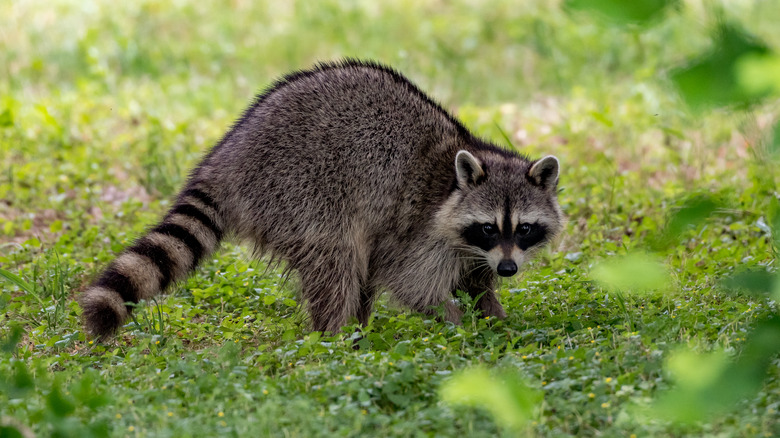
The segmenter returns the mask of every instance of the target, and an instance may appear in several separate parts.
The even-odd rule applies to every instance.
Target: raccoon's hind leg
[[[358,310],[362,310],[362,303],[361,290],[365,283],[367,261],[358,256],[356,251],[342,247],[336,250],[318,252],[322,256],[308,257],[309,261],[302,265],[298,263],[296,267],[300,275],[302,288],[302,294],[307,303],[312,322],[312,330],[335,333],[340,331],[343,326],[347,324],[351,317],[359,316]]]
[[[215,201],[201,189],[190,188],[179,194],[177,201],[160,223],[122,252],[79,297],[87,332],[96,337],[103,338],[113,334],[127,318],[133,309],[124,303],[136,303],[160,293],[174,282],[183,279],[205,257],[216,249],[223,235],[223,224]]]
[[[495,290],[497,286],[497,277],[489,267],[472,267],[466,270],[461,278],[458,288],[467,293],[473,298],[479,297],[475,307],[482,311],[483,316],[489,316],[502,319],[506,317],[506,313],[498,299]]]
[[[359,305],[357,311],[357,318],[360,324],[364,327],[368,325],[368,321],[371,314],[376,297],[377,296],[375,288],[369,285],[366,285],[361,288]]]

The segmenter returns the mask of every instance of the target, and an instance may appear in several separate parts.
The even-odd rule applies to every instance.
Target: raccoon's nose
[[[506,277],[510,277],[514,275],[517,271],[517,266],[514,261],[510,260],[503,260],[498,264],[497,269],[497,273],[501,276]]]

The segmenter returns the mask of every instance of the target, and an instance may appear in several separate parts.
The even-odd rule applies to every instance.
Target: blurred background
[[[13,177],[23,181],[28,173],[55,172],[70,179],[68,167],[90,162],[117,179],[140,163],[145,168],[138,181],[146,190],[171,195],[186,168],[225,131],[254,95],[284,73],[308,67],[319,61],[351,57],[376,60],[396,67],[484,136],[526,148],[531,154],[554,153],[563,155],[565,166],[571,167],[602,154],[619,154],[618,167],[635,170],[659,157],[680,163],[682,173],[693,178],[716,161],[721,165],[748,154],[746,143],[756,145],[756,132],[772,120],[763,110],[734,116],[738,121],[724,124],[718,115],[690,117],[669,80],[669,72],[690,62],[710,48],[718,23],[726,19],[744,27],[772,47],[780,46],[780,8],[775,2],[739,0],[719,2],[710,0],[675,2],[645,24],[616,26],[557,1],[273,1],[44,1],[26,0],[0,3],[0,110],[8,113],[2,134],[2,160],[16,164]],[[61,155],[82,148],[78,161]],[[0,185],[0,198],[9,196],[9,185]],[[577,151],[558,150],[573,142]],[[55,163],[57,156],[70,163]],[[24,172],[24,166],[41,166]]]

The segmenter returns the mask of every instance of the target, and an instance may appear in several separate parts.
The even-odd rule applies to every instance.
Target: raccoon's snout
[[[500,276],[505,277],[511,277],[516,273],[518,269],[516,263],[512,260],[502,260],[497,267],[497,272]]]

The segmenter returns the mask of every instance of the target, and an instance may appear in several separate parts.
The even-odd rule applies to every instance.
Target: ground
[[[773,361],[759,391],[720,416],[687,425],[640,413],[674,386],[667,361],[675,351],[718,352],[737,358],[755,322],[778,312],[774,300],[726,291],[722,279],[747,268],[775,269],[768,215],[779,177],[765,150],[767,132],[777,117],[777,104],[696,112],[685,107],[667,74],[707,51],[714,24],[725,14],[774,47],[780,47],[780,9],[767,2],[732,2],[715,12],[717,2],[689,1],[647,26],[612,27],[548,1],[451,2],[233,2],[224,3],[175,1],[5,2],[0,7],[0,266],[23,282],[0,281],[0,339],[6,339],[0,360],[0,424],[39,435],[184,436],[363,436],[514,436],[486,411],[442,402],[439,388],[459,371],[477,366],[513,373],[544,396],[522,432],[531,436],[780,436],[780,368]],[[378,60],[396,67],[450,110],[478,135],[535,157],[554,153],[561,161],[560,200],[569,222],[562,238],[516,277],[501,284],[500,298],[509,315],[504,321],[488,320],[468,310],[462,327],[439,322],[380,301],[368,327],[353,337],[311,333],[292,280],[250,258],[247,249],[230,243],[162,299],[142,306],[116,340],[100,344],[84,337],[75,296],[113,256],[163,214],[191,166],[230,126],[255,93],[288,71],[347,56]],[[592,270],[601,263],[637,251],[653,252],[669,270],[664,284],[642,294],[612,290],[593,280]],[[667,218],[696,194],[716,198],[721,206],[709,220],[658,246]]]

